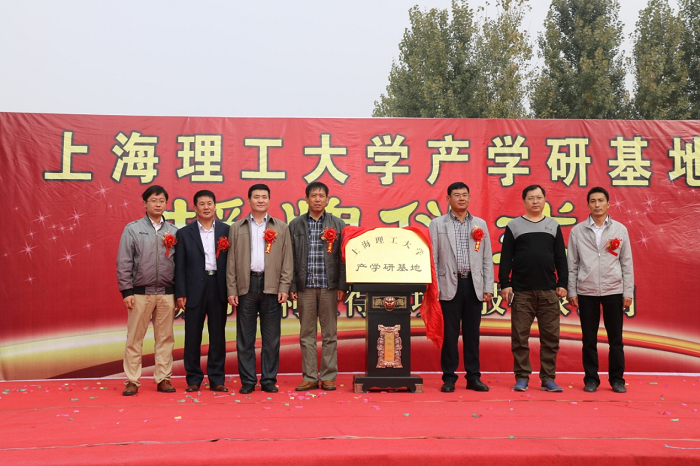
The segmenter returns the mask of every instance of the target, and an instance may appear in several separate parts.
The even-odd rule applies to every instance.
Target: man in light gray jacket
[[[488,302],[493,297],[494,272],[490,238],[485,221],[468,213],[470,194],[468,186],[462,182],[456,182],[447,187],[447,201],[451,209],[447,214],[432,220],[429,227],[435,266],[438,278],[439,297],[444,321],[444,339],[441,353],[442,383],[441,392],[454,392],[458,377],[455,372],[459,362],[458,342],[461,326],[463,338],[463,356],[467,382],[466,389],[478,391],[488,391],[489,387],[480,380],[479,341],[481,314],[484,302]]]
[[[142,345],[149,323],[153,321],[155,344],[154,349],[155,363],[154,376],[158,391],[170,393],[176,391],[170,382],[173,360],[172,352],[174,344],[173,323],[175,310],[174,287],[174,263],[176,227],[164,220],[163,216],[168,198],[167,190],[157,185],[152,185],[145,190],[142,196],[146,214],[143,218],[130,223],[125,227],[120,241],[117,258],[117,274],[119,289],[122,295],[124,304],[128,312],[127,329],[127,339],[124,358],[124,369],[127,379],[123,395],[128,396],[136,394],[140,385],[139,380],[142,368]]]
[[[598,371],[597,337],[600,321],[601,306],[609,343],[609,381],[614,392],[625,393],[626,389],[623,375],[625,366],[622,334],[623,326],[623,311],[632,304],[634,289],[633,259],[628,232],[625,226],[611,219],[607,213],[610,205],[608,192],[604,188],[594,187],[588,193],[588,205],[591,215],[572,229],[569,239],[568,250],[568,264],[569,274],[568,287],[569,304],[579,308],[583,344],[584,392],[595,392],[600,382]]]

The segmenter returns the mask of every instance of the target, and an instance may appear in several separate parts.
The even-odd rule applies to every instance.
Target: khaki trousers
[[[154,377],[156,384],[171,377],[173,361],[172,353],[174,342],[173,321],[175,312],[175,302],[173,293],[168,295],[134,295],[134,307],[128,311],[127,332],[127,339],[124,358],[124,371],[128,381],[140,386],[139,380],[142,369],[142,353],[143,341],[148,328],[149,322],[153,321],[155,346],[154,344],[155,362]]]
[[[559,348],[560,320],[559,299],[554,290],[529,290],[515,292],[512,304],[511,329],[512,352],[514,357],[514,371],[516,380],[528,380],[532,371],[529,356],[529,340],[531,328],[536,317],[540,335],[540,370],[539,375],[542,383],[555,380],[556,371],[556,358]]]
[[[298,293],[298,301],[300,325],[300,342],[302,357],[303,381],[318,382],[319,378],[319,372],[317,352],[317,319],[320,323],[322,339],[322,355],[320,369],[320,380],[335,381],[338,372],[337,361],[337,289],[308,288]]]

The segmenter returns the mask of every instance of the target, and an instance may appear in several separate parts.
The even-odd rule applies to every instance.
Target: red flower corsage
[[[166,233],[163,237],[163,244],[165,245],[166,249],[166,256],[170,256],[170,248],[177,244],[177,241],[174,235],[170,233]]]
[[[614,239],[609,240],[606,245],[606,249],[614,256],[618,256],[618,253],[614,252],[615,250],[619,249],[619,248],[621,244],[621,239],[616,238],[612,238]]]
[[[217,242],[216,256],[217,260],[220,252],[225,252],[229,250],[230,244],[228,240],[225,236],[221,236]]]
[[[265,252],[269,254],[271,249],[272,244],[276,239],[278,233],[274,230],[269,228],[265,230],[263,237],[264,239],[267,243],[266,247]]]
[[[320,236],[322,240],[328,243],[327,249],[327,253],[332,253],[333,244],[337,236],[337,231],[333,228],[325,228]]]
[[[485,234],[483,230],[479,227],[475,226],[471,234],[472,238],[476,241],[475,247],[475,251],[478,252],[480,248],[481,240],[484,238]]]

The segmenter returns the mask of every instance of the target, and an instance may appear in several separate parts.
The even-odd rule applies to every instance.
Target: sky
[[[391,65],[399,56],[398,45],[409,22],[408,9],[417,4],[421,9],[450,8],[451,0],[309,0],[185,1],[121,0],[112,2],[89,0],[0,0],[0,112],[233,117],[371,117],[375,101],[385,92]],[[549,6],[549,1],[530,0],[532,10],[523,23],[534,46]],[[645,0],[620,0],[620,15],[626,38],[633,32],[639,9],[647,5]],[[472,9],[486,4],[485,0],[470,0]],[[486,14],[496,16],[494,5],[486,6]]]

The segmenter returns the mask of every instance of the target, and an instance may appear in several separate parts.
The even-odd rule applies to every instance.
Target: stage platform
[[[539,380],[532,378],[529,392],[512,392],[513,374],[485,373],[481,379],[492,388],[486,394],[468,391],[462,378],[453,394],[440,393],[440,374],[417,374],[424,378],[424,393],[386,392],[353,393],[352,374],[340,374],[337,391],[294,392],[302,377],[296,374],[279,376],[279,393],[269,394],[257,390],[250,395],[239,395],[239,377],[228,377],[229,394],[210,392],[203,384],[201,393],[185,393],[185,378],[173,378],[176,394],[158,393],[152,379],[145,378],[137,396],[122,397],[123,379],[112,378],[0,382],[0,460],[4,464],[37,465],[104,465],[108,464],[169,465],[195,464],[214,465],[400,465],[428,462],[438,465],[632,465],[700,465],[700,375],[627,375],[627,394],[614,393],[605,382],[596,393],[583,392],[582,374],[559,374],[557,379],[564,393],[550,393],[539,390]]]

